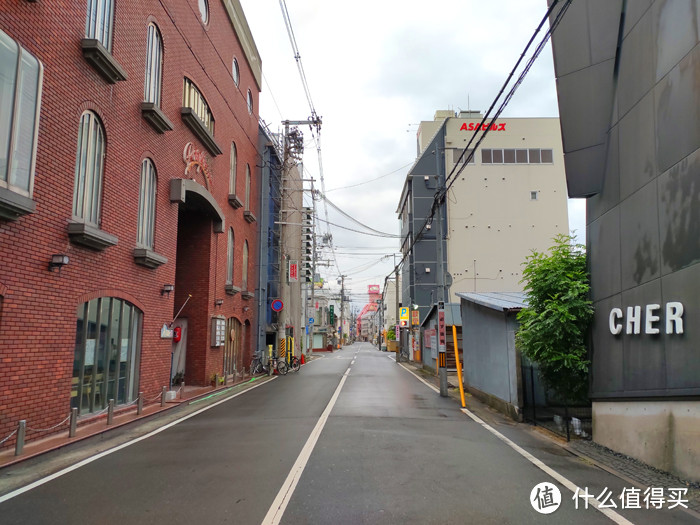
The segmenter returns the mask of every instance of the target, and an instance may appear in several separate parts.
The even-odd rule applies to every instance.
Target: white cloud
[[[377,230],[398,233],[399,227],[395,212],[406,173],[416,154],[416,125],[420,120],[431,120],[436,109],[487,109],[546,11],[547,0],[504,0],[497,2],[454,0],[434,0],[428,4],[417,0],[363,0],[342,4],[320,0],[289,0],[287,6],[315,109],[323,118],[321,141],[325,187],[329,190],[388,175],[367,184],[327,193],[330,199],[347,212]],[[264,78],[259,114],[275,131],[283,119],[304,119],[310,114],[278,0],[240,0],[262,59]],[[547,46],[503,116],[554,116],[558,115],[551,51]],[[394,252],[398,249],[398,240],[358,235],[338,228],[331,228],[336,246],[358,247],[338,251],[367,250]],[[354,293],[366,292],[365,284],[381,283],[394,266],[390,258],[355,276],[350,282]],[[581,237],[585,231],[584,207],[580,201],[570,201],[570,225]],[[309,144],[305,155],[304,168],[318,180],[319,170],[315,145]],[[342,273],[362,265],[357,256],[337,255]],[[361,228],[329,209],[329,220],[357,230]],[[326,280],[334,282],[338,271],[331,269]]]

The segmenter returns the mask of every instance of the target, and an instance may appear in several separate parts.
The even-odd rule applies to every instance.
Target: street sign
[[[407,307],[400,307],[399,314],[399,316],[400,320],[408,322],[409,318],[409,308]]]
[[[410,313],[412,314],[412,319],[411,324],[414,325],[419,325],[420,323],[420,314],[418,310],[414,310]]]
[[[439,303],[438,316],[438,348],[439,352],[446,352],[446,331],[445,318],[444,303]]]
[[[279,299],[276,299],[272,301],[271,306],[272,310],[276,312],[278,312],[282,310],[284,306],[283,301]]]
[[[310,325],[313,325],[315,321],[316,320],[312,317],[310,317],[308,321],[309,326]]]

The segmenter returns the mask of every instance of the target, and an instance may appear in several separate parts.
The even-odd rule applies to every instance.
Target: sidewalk
[[[258,380],[267,378],[267,376],[257,377],[243,376],[232,383],[230,377],[228,383],[217,386],[193,386],[185,385],[184,389],[177,388],[176,393],[176,398],[161,405],[160,394],[152,399],[145,399],[143,412],[139,415],[135,404],[127,408],[116,409],[111,426],[107,424],[107,413],[101,414],[78,426],[74,437],[69,437],[67,419],[61,426],[66,430],[41,439],[35,439],[24,444],[22,455],[16,456],[14,446],[0,450],[0,468],[11,466],[41,455],[96,436],[105,435],[105,439],[117,429],[145,422],[154,417],[181,407],[186,407],[192,404],[212,398],[234,393],[244,390]],[[29,430],[26,436],[31,437]]]
[[[662,471],[635,459],[609,449],[589,440],[581,439],[573,439],[568,443],[559,436],[554,434],[542,427],[514,421],[465,392],[465,396],[469,410],[486,420],[502,420],[512,424],[524,427],[548,439],[565,450],[643,490],[648,487],[681,488],[688,488],[687,500],[690,513],[700,520],[700,483],[683,480],[667,472]],[[413,362],[401,362],[421,378],[439,388],[439,378],[430,371]],[[448,377],[448,395],[461,406],[460,393],[456,375]]]

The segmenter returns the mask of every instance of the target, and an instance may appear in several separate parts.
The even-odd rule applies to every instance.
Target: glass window
[[[503,159],[504,163],[515,163],[515,150],[513,149],[504,149],[503,152]]]
[[[226,284],[233,284],[234,257],[234,232],[232,228],[230,228],[228,234],[227,257],[227,271]]]
[[[247,239],[244,243],[243,251],[242,268],[242,280],[241,284],[242,290],[247,290],[248,266],[248,253],[249,249]]]
[[[153,103],[159,107],[160,105],[162,74],[162,42],[160,34],[156,25],[152,23],[148,25],[147,38],[147,49],[144,92],[144,101]]]
[[[541,162],[544,163],[553,163],[553,150],[551,149],[542,149],[541,152]]]
[[[533,200],[538,200],[538,192],[536,191],[531,191],[530,194],[530,199]]]
[[[89,39],[97,39],[111,54],[112,36],[113,11],[114,9],[113,0],[87,0],[87,15],[85,35]]]
[[[230,166],[229,189],[229,194],[236,195],[236,181],[237,159],[237,150],[236,146],[233,141],[231,145],[230,162]]]
[[[234,82],[236,86],[239,86],[240,78],[240,72],[238,62],[236,58],[234,56],[232,64],[232,74]]]
[[[529,163],[532,164],[537,164],[541,162],[540,159],[540,150],[538,149],[529,149]]]
[[[250,168],[248,164],[246,164],[246,175],[245,198],[245,210],[250,212],[250,191],[251,181]]]
[[[207,24],[209,20],[209,12],[208,1],[206,0],[198,0],[198,5],[201,18],[202,22],[205,24]]]
[[[78,307],[74,355],[73,376],[71,388],[71,407],[78,408],[80,414],[98,412],[106,407],[109,399],[115,399],[117,404],[127,404],[138,397],[138,366],[140,358],[140,339],[142,314],[140,310],[130,303],[118,298],[110,297],[101,297],[82,304]]]
[[[516,159],[516,163],[521,164],[527,164],[528,162],[528,151],[525,149],[518,149],[515,151]]]
[[[482,149],[482,164],[488,164],[492,163],[492,150],[490,149]]]
[[[5,187],[30,198],[33,185],[34,165],[36,150],[36,139],[40,107],[41,80],[43,71],[41,63],[0,30],[0,109],[0,183],[0,187]]]
[[[464,149],[454,148],[453,151],[453,164],[457,164]],[[460,164],[464,164],[465,162],[473,152],[473,149],[469,149],[464,155],[461,160]],[[470,164],[474,164],[474,158],[473,155],[469,163]],[[482,151],[482,158],[483,156],[483,149]]]
[[[105,140],[102,125],[96,115],[87,110],[81,117],[78,138],[73,205],[73,217],[97,226],[99,222],[103,171],[104,149]]]
[[[184,81],[183,106],[192,109],[201,121],[205,128],[207,128],[212,135],[214,134],[214,119],[208,106],[204,98],[200,92],[189,79],[185,78]]]
[[[502,164],[503,162],[503,150],[501,149],[496,149],[492,150],[493,163],[496,164]]]
[[[249,115],[253,113],[253,98],[250,89],[247,92],[247,103]]]
[[[138,222],[137,243],[142,246],[152,250],[154,243],[155,211],[156,189],[156,174],[154,165],[150,159],[146,159],[142,162],[141,169],[141,179]]]

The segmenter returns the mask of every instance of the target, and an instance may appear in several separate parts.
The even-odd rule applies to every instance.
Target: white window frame
[[[243,248],[242,267],[242,272],[241,287],[243,291],[247,290],[248,278],[248,270],[249,248],[248,241],[245,239]]]
[[[247,105],[249,114],[252,115],[253,113],[253,100],[252,93],[250,89],[248,89],[247,92]]]
[[[229,190],[229,194],[236,195],[236,182],[237,160],[237,148],[235,142],[231,142],[230,165]]]
[[[147,31],[147,49],[144,88],[144,101],[152,103],[158,108],[161,104],[162,75],[163,53],[162,38],[158,27],[153,23],[149,23]]]
[[[210,109],[205,99],[202,94],[192,81],[187,78],[184,79],[183,106],[186,107],[191,108],[200,120],[206,129],[214,136],[214,119]]]
[[[139,203],[139,209],[137,235],[137,244],[142,247],[147,248],[152,250],[154,245],[155,218],[157,179],[155,167],[151,159],[145,158],[141,165],[141,179]]]
[[[238,62],[236,57],[233,57],[232,64],[232,76],[235,84],[238,88],[240,81],[240,70]]]
[[[207,25],[209,21],[209,6],[207,0],[198,0],[198,6],[201,20],[204,25]]]
[[[33,194],[37,144],[43,80],[43,64],[0,29],[0,38],[8,47],[13,46],[17,56],[13,90],[10,101],[11,105],[7,108],[3,108],[4,115],[10,115],[7,129],[0,131],[0,136],[6,133],[6,164],[0,175],[0,186],[20,195],[31,198]],[[34,104],[26,116],[27,108],[23,104],[26,100],[27,92],[24,88],[26,77],[26,67],[37,66],[36,86]],[[16,174],[21,170],[27,170],[27,185],[16,185]],[[17,159],[22,157],[17,153],[20,148],[27,149],[29,153],[28,158],[29,162],[27,166]],[[32,125],[31,132],[24,128],[28,125]],[[5,124],[3,119],[0,124]],[[31,141],[26,140],[30,136]],[[3,147],[2,141],[0,147]]]
[[[73,202],[73,219],[100,227],[99,226],[105,149],[105,136],[103,127],[97,115],[91,111],[85,111],[81,116],[79,128],[76,160]]]
[[[112,47],[114,4],[114,0],[88,0],[87,3],[86,29],[85,30],[86,38],[98,40],[104,47],[107,51],[111,53]]]
[[[227,256],[227,269],[226,284],[233,285],[234,271],[234,260],[235,238],[235,234],[233,228],[230,228],[228,233]]]
[[[251,177],[250,168],[249,164],[246,164],[246,176],[245,199],[245,211],[250,211],[250,197]]]

